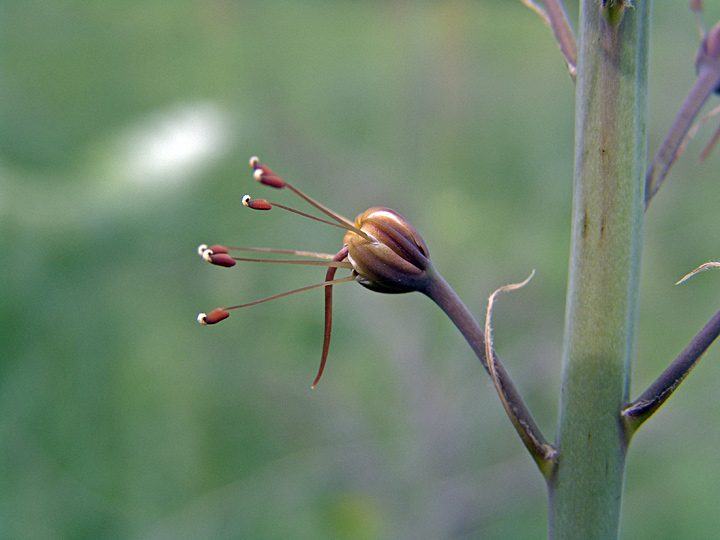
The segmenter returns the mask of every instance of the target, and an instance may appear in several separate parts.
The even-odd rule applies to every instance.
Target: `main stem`
[[[635,338],[642,231],[646,145],[647,56],[650,0],[636,0],[634,7],[617,10],[622,1],[581,0],[577,81],[575,167],[571,252],[563,360],[563,378],[556,448],[560,451],[555,472],[549,483],[550,505],[550,538],[572,540],[617,539],[619,531],[627,439],[619,414],[627,399]]]

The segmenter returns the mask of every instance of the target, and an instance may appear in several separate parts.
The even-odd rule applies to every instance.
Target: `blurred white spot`
[[[121,173],[131,182],[139,184],[160,184],[165,187],[168,183],[179,183],[189,178],[200,169],[219,156],[230,146],[232,131],[229,114],[217,104],[210,102],[200,102],[193,104],[187,104],[157,113],[128,128],[122,135],[119,156]]]
[[[148,196],[148,188],[163,197],[171,195],[169,188],[177,188],[196,178],[236,145],[238,134],[238,115],[217,103],[202,101],[172,106],[142,117],[89,146],[88,158],[82,161],[87,170],[79,169],[86,177],[81,182],[74,177],[66,182],[62,172],[46,177],[32,170],[14,169],[0,159],[0,217],[11,219],[42,234],[67,228],[105,226],[117,219],[127,219],[127,212],[148,212],[148,205],[157,205],[156,197]],[[174,203],[168,199],[169,208]]]

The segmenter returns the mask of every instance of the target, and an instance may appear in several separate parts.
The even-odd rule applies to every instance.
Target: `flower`
[[[201,245],[197,250],[204,260],[221,267],[233,267],[239,261],[327,266],[325,281],[248,303],[214,310],[207,314],[198,314],[198,321],[205,325],[214,324],[228,317],[230,310],[247,307],[306,290],[325,287],[325,322],[323,348],[319,370],[312,387],[316,386],[322,375],[328,355],[332,325],[332,285],[353,280],[374,291],[386,293],[427,292],[434,274],[427,247],[416,229],[396,211],[385,207],[374,207],[362,213],[352,222],[314,200],[278,176],[267,166],[260,164],[256,156],[250,159],[254,177],[261,184],[278,189],[288,189],[331,219],[323,219],[265,199],[253,199],[247,194],[242,199],[243,206],[257,210],[269,210],[276,207],[307,218],[346,230],[342,247],[335,255],[320,253],[281,249],[213,246]],[[286,260],[234,257],[230,255],[231,251],[257,252],[308,257],[315,260]],[[350,275],[343,278],[334,279],[338,269],[350,269]]]

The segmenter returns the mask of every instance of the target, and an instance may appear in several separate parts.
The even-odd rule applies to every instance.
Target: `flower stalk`
[[[698,78],[688,94],[649,168],[647,174],[645,192],[645,206],[649,206],[650,202],[662,185],[673,164],[681,152],[686,137],[701,109],[711,95],[720,89],[720,23],[706,35],[701,44],[697,55],[696,64]],[[710,145],[704,154],[709,152]]]
[[[508,416],[520,437],[545,478],[550,479],[555,466],[557,450],[547,442],[520,393],[502,362],[493,349],[491,358],[487,355],[486,336],[479,324],[462,301],[441,275],[434,271],[426,289],[422,291],[438,305],[454,323],[486,370],[490,374]]]

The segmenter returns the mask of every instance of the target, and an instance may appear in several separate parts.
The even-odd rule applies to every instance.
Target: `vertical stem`
[[[572,239],[563,360],[563,379],[556,447],[559,452],[558,464],[550,484],[550,539],[615,539],[619,531],[627,440],[619,414],[627,398],[635,336],[643,216],[646,142],[647,51],[651,0],[635,0],[635,6],[616,10],[621,1],[581,0],[576,105],[576,141]]]

